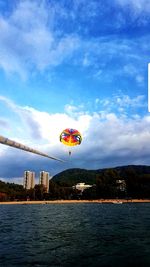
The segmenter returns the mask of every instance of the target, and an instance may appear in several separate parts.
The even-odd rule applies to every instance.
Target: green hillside
[[[24,200],[28,199],[32,200],[53,199],[76,199],[80,198],[85,199],[113,198],[150,198],[150,166],[137,166],[132,165],[128,166],[125,166],[113,168],[108,168],[96,170],[88,170],[76,168],[66,170],[56,175],[50,180],[49,187],[49,193],[46,193],[43,186],[39,185],[35,185],[35,189],[25,190],[23,186],[11,183],[6,183],[0,180],[0,201],[13,200]],[[80,182],[84,182],[86,184],[94,185],[88,189],[84,190],[82,194],[77,190],[71,187],[76,184]],[[118,183],[122,184],[121,188]]]
[[[83,200],[84,199],[112,198],[150,198],[150,166],[142,166],[128,165],[130,166],[125,166],[112,168],[108,168],[96,170],[74,169],[69,169],[62,172],[58,174],[53,177],[52,181],[60,187],[68,187],[75,185],[80,182],[84,182],[87,184],[95,185],[87,190],[86,189],[82,195]],[[117,185],[118,182],[123,184],[124,189],[120,189],[119,185]]]
[[[8,197],[11,201],[12,200],[16,198],[18,198],[18,199],[22,197],[23,195],[24,197],[25,190],[24,190],[22,185],[20,185],[12,183],[8,183],[8,182],[6,183],[0,180],[0,200],[7,199]]]
[[[107,168],[95,170],[89,170],[76,168],[72,169],[68,169],[57,174],[58,175],[53,176],[52,181],[55,182],[61,186],[72,186],[80,182],[84,182],[87,184],[91,184],[91,185],[96,183],[96,179],[100,176],[105,176],[109,169],[110,174],[108,175],[112,175],[115,179],[123,179],[128,180],[129,177],[139,177],[139,180],[142,176],[144,180],[147,175],[147,179],[150,178],[150,166],[140,165],[127,165],[129,166],[124,166],[111,168]],[[111,173],[112,170],[112,174]]]
[[[98,172],[93,170],[89,170],[76,168],[74,169],[69,169],[62,172],[56,175],[52,178],[52,180],[61,186],[72,186],[80,182],[82,182],[90,184],[90,185],[95,184],[96,180],[96,175]]]

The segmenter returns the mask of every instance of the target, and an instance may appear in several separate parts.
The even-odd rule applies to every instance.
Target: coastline
[[[96,200],[51,200],[33,201],[12,201],[0,202],[0,205],[8,205],[8,204],[12,205],[16,205],[16,204],[20,205],[39,204],[71,204],[86,203],[90,203],[109,204],[116,204],[133,203],[150,203],[150,199],[132,199],[128,200],[124,199],[100,199]]]

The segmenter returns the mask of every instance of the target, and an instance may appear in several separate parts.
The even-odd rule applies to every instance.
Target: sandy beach
[[[16,201],[4,202],[0,202],[0,205],[5,205],[9,204],[13,205],[20,204],[24,205],[35,204],[70,204],[87,203],[98,203],[102,204],[104,203],[108,204],[110,203],[115,204],[132,203],[150,203],[150,199],[134,199],[130,200],[122,199],[115,200],[117,199],[99,199],[97,200],[53,200],[35,201]]]

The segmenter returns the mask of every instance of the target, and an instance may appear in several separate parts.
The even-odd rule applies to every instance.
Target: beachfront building
[[[28,190],[31,189],[33,189],[35,185],[35,172],[27,171],[26,172],[25,170],[24,175],[23,187]]]
[[[83,183],[77,183],[76,185],[71,188],[76,189],[82,192],[86,189],[90,188],[91,187],[93,186],[91,185],[90,185]]]
[[[116,180],[117,189],[121,191],[121,192],[125,192],[126,190],[126,181],[123,179],[118,180],[120,179]]]
[[[39,184],[43,185],[47,193],[49,192],[49,172],[41,171],[40,173]]]

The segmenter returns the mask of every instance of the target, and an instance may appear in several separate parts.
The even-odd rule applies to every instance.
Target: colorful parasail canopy
[[[66,145],[69,146],[73,146],[80,145],[82,140],[82,137],[79,131],[75,129],[68,128],[64,130],[63,130],[61,134],[60,135],[60,142],[61,142]]]

